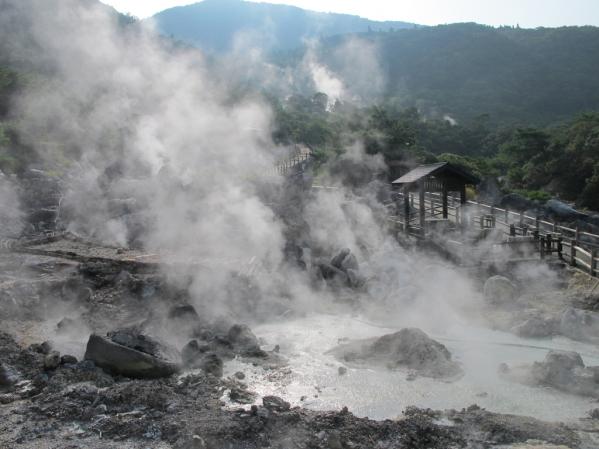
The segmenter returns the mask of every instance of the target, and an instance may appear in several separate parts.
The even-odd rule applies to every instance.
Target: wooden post
[[[570,262],[571,266],[576,266],[576,250],[575,248],[577,244],[577,240],[571,240],[570,242],[571,246],[570,251],[570,258],[571,258]]]
[[[559,236],[557,240],[557,248],[558,256],[560,260],[563,260],[563,240],[562,236]]]
[[[419,184],[419,217],[420,219],[421,233],[423,237],[425,234],[425,188],[424,181],[420,179]]]
[[[577,243],[577,245],[580,239],[580,233],[578,225],[575,230],[575,239]]]
[[[545,236],[541,236],[539,244],[540,259],[544,259],[545,255]]]
[[[509,235],[512,236],[516,236],[516,229],[514,224],[510,224],[509,227]]]
[[[596,272],[595,268],[595,264],[597,259],[597,251],[594,249],[591,250],[590,265],[590,274],[591,276],[595,276]]]
[[[546,237],[546,246],[547,250],[546,252],[550,254],[552,253],[552,236],[551,234],[547,234]]]
[[[447,219],[448,217],[448,192],[447,185],[445,181],[443,181],[442,188],[442,207],[443,219]]]
[[[410,219],[410,192],[406,190],[404,197],[404,216],[405,220],[404,231],[407,235],[409,233]]]
[[[519,220],[519,224],[521,228],[524,222],[524,213],[522,210],[520,213]]]
[[[538,215],[535,218],[535,228],[537,232],[537,235],[540,228],[540,219]]]

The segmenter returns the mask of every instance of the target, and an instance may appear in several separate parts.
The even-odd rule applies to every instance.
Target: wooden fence
[[[541,259],[555,254],[564,261],[594,276],[599,276],[599,235],[593,234],[528,215],[476,201],[468,201],[462,205],[457,197],[448,197],[447,217],[448,221],[463,229],[500,229],[508,236],[507,243],[532,245]],[[395,204],[389,205],[391,214],[389,220],[398,230],[422,238],[425,234],[419,223],[419,202],[415,194],[409,194],[410,205],[418,212],[411,215],[408,223],[401,215],[394,214],[398,209]],[[429,220],[443,219],[443,208],[440,194],[426,192],[424,204],[425,212]],[[403,194],[399,194],[398,201],[403,202]]]

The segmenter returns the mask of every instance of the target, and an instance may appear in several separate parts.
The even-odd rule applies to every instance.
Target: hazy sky
[[[289,4],[312,10],[353,14],[376,20],[398,20],[430,25],[457,22],[475,22],[493,25],[519,25],[523,27],[574,25],[599,25],[599,0],[271,0],[266,3]],[[101,0],[122,12],[127,12],[139,17],[144,18],[170,7],[198,2],[187,0]]]

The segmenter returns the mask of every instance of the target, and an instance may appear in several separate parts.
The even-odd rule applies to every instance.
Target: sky
[[[311,10],[352,14],[375,20],[396,20],[431,25],[460,22],[474,22],[496,26],[503,25],[517,25],[528,28],[543,26],[552,27],[567,25],[599,25],[599,0],[270,0],[266,3],[288,4]],[[122,12],[129,13],[140,18],[146,18],[162,10],[175,6],[196,3],[198,0],[101,0]]]

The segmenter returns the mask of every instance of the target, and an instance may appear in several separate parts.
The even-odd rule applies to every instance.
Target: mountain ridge
[[[155,22],[159,31],[164,34],[201,48],[206,51],[221,52],[230,50],[235,43],[236,36],[245,33],[244,38],[254,39],[263,48],[270,50],[290,50],[300,45],[307,39],[315,39],[340,34],[371,31],[386,31],[393,29],[419,27],[420,25],[398,21],[375,21],[357,16],[346,14],[316,12],[288,5],[249,2],[241,0],[206,0],[190,5],[173,7],[155,14],[150,20]]]

